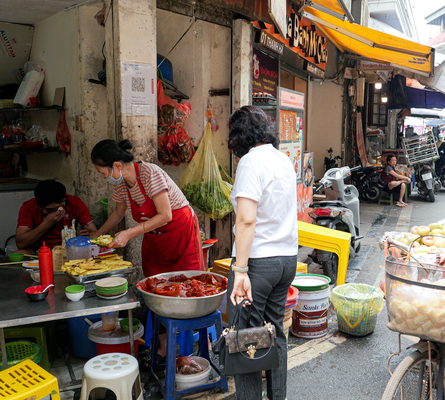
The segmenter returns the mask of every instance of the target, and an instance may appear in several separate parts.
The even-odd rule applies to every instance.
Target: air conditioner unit
[[[360,77],[356,79],[356,105],[359,106],[364,106],[364,101],[365,83],[365,79],[364,77]]]

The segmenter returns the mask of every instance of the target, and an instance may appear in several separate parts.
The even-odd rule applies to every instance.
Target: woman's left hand
[[[242,300],[247,299],[253,302],[252,294],[251,289],[251,283],[248,274],[239,272],[234,272],[235,275],[233,288],[232,292],[230,296],[232,303],[235,306],[241,302]]]
[[[118,248],[125,247],[128,242],[131,238],[129,233],[128,230],[123,230],[125,231],[118,232],[115,236],[114,240],[107,246],[110,248]]]

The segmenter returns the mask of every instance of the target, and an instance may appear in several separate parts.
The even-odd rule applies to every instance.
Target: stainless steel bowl
[[[227,290],[216,295],[201,297],[171,297],[154,294],[141,290],[138,286],[138,289],[143,295],[147,307],[157,314],[165,317],[177,319],[189,319],[201,317],[209,314],[213,312],[221,306],[225,298]],[[168,279],[171,277],[182,274],[188,277],[205,274],[213,275],[218,281],[222,281],[225,277],[219,274],[194,270],[178,271],[167,273],[157,274],[149,278],[163,278]]]

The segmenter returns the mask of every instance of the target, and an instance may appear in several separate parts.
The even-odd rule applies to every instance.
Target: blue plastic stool
[[[198,318],[182,320],[180,319],[172,319],[154,314],[154,320],[152,344],[152,354],[151,375],[155,380],[165,400],[173,400],[186,395],[209,390],[215,388],[220,388],[223,393],[228,392],[228,385],[227,378],[221,374],[218,368],[209,357],[207,334],[208,334],[207,328],[216,325],[216,334],[219,336],[222,332],[222,322],[220,310],[216,310],[211,314]],[[218,381],[195,387],[179,391],[175,389],[176,361],[176,344],[178,332],[190,331],[192,332],[199,329],[200,356],[208,360],[213,369],[221,376]],[[165,385],[162,384],[156,374],[158,369],[156,365],[160,323],[166,328],[167,334],[167,346],[165,380]]]
[[[193,355],[193,348],[194,344],[199,338],[199,332],[195,333],[191,330],[189,331],[184,331],[180,332],[177,338],[177,342],[180,347],[180,356],[188,356]],[[211,342],[215,342],[217,339],[215,325],[212,326],[206,329],[210,339]]]

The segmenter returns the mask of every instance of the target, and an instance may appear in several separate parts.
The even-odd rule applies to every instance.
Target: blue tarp
[[[445,109],[445,94],[431,90],[415,88],[410,87],[406,87],[407,103],[407,108],[423,108],[430,109],[434,108],[439,109]]]

